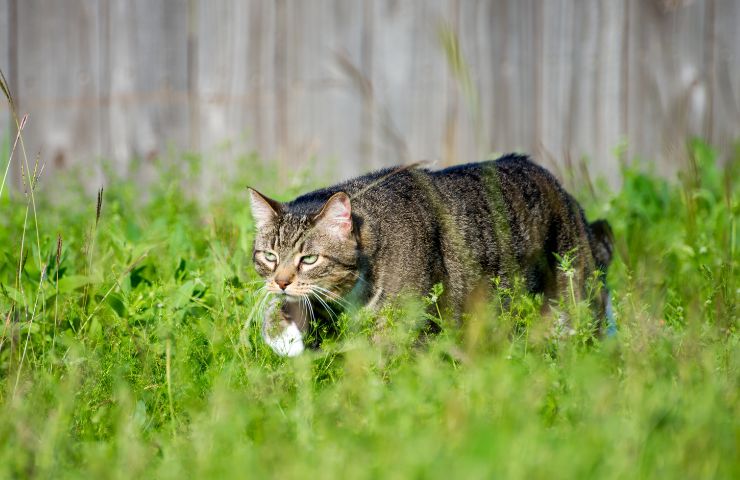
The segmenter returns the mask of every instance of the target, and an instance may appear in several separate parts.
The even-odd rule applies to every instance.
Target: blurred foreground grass
[[[244,185],[256,185],[283,200],[308,187],[297,184],[287,192],[268,188],[276,175],[248,157],[212,204],[201,206],[183,192],[181,171],[162,171],[161,182],[143,192],[135,182],[109,182],[97,223],[95,202],[70,183],[68,198],[54,202],[44,196],[43,179],[36,193],[37,238],[33,208],[23,195],[0,198],[0,378],[0,477],[74,478],[492,478],[740,478],[740,352],[737,305],[740,294],[737,227],[740,153],[725,169],[717,168],[712,150],[700,142],[690,142],[691,163],[679,179],[667,180],[627,167],[621,192],[579,196],[592,218],[606,216],[614,227],[618,253],[609,273],[620,328],[616,338],[591,344],[578,335],[562,341],[547,340],[534,299],[518,295],[510,310],[489,309],[470,318],[462,330],[448,329],[423,349],[413,349],[408,316],[401,310],[383,312],[390,321],[379,336],[367,314],[343,319],[343,334],[321,351],[290,360],[275,357],[262,343],[251,311],[259,284],[250,264],[251,227]]]

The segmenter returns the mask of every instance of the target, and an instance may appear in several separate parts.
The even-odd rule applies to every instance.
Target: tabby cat
[[[525,156],[510,154],[495,160],[456,166],[437,171],[413,167],[400,167],[381,170],[280,203],[250,189],[251,210],[257,227],[252,257],[257,271],[265,280],[269,301],[263,320],[262,338],[280,355],[295,356],[304,351],[304,336],[314,322],[331,322],[330,310],[347,303],[376,309],[402,294],[426,295],[436,283],[442,283],[445,289],[440,302],[451,317],[459,319],[470,297],[476,292],[494,289],[492,279],[497,276],[505,287],[521,277],[527,290],[553,300],[568,292],[569,278],[559,267],[558,257],[571,256],[576,300],[586,299],[587,281],[596,271],[603,283],[612,253],[611,230],[605,219],[588,224],[579,203],[560,186],[554,176]],[[591,302],[603,333],[610,308],[606,287]]]

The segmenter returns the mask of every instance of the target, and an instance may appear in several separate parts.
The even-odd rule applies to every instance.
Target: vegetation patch
[[[245,185],[273,183],[277,176],[254,156],[242,158],[217,198],[205,203],[192,198],[179,170],[162,165],[158,182],[145,187],[131,181],[109,180],[103,192],[85,194],[81,185],[69,184],[64,200],[45,197],[40,169],[24,165],[25,193],[4,191],[0,203],[0,477],[74,478],[222,478],[226,477],[327,478],[740,478],[740,403],[739,280],[737,219],[740,211],[740,154],[720,168],[710,147],[694,140],[687,145],[691,162],[678,179],[667,180],[631,166],[623,167],[622,189],[610,195],[602,185],[596,197],[584,189],[579,198],[590,218],[607,218],[613,227],[617,247],[608,278],[619,328],[615,336],[595,342],[587,320],[571,335],[552,336],[553,325],[539,314],[542,298],[525,296],[515,285],[467,317],[460,328],[436,317],[444,329],[419,346],[413,333],[423,308],[437,301],[439,288],[414,305],[340,316],[336,334],[319,349],[293,359],[278,358],[260,339],[260,319],[254,315],[260,281],[250,265],[252,226]],[[305,182],[269,192],[285,200],[318,183]],[[199,157],[190,155],[173,163],[197,170]],[[580,309],[565,299],[562,308]]]

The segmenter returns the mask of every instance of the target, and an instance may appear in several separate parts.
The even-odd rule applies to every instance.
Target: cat
[[[548,300],[570,294],[569,281],[575,286],[572,293],[577,301],[587,298],[587,281],[596,273],[603,285],[591,303],[602,333],[609,326],[603,322],[611,316],[611,305],[605,285],[606,271],[612,257],[612,232],[606,219],[588,223],[578,202],[567,193],[551,173],[523,155],[509,154],[495,160],[459,165],[436,171],[414,166],[388,168],[308,193],[283,204],[249,188],[251,210],[257,228],[253,248],[253,263],[271,297],[263,319],[262,337],[278,355],[295,356],[305,351],[304,337],[315,322],[331,323],[332,310],[347,303],[377,309],[402,294],[426,295],[439,282],[444,288],[440,303],[448,314],[459,320],[470,297],[483,289],[493,290],[492,278],[499,278],[499,286],[511,286],[516,276],[522,279],[527,292],[542,293]],[[559,266],[559,258],[572,257],[572,280]]]

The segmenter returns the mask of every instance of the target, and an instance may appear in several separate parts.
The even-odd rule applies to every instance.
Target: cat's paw
[[[289,357],[294,357],[301,354],[305,349],[301,332],[294,323],[291,323],[279,333],[277,335],[271,336],[267,333],[264,334],[264,340],[273,350],[278,355]]]

